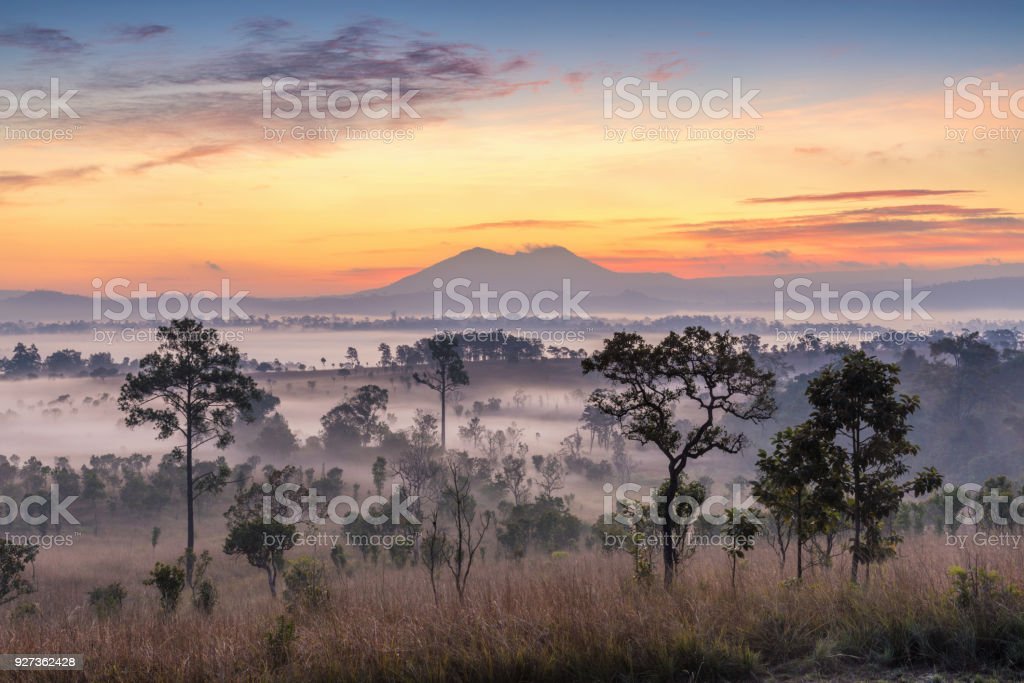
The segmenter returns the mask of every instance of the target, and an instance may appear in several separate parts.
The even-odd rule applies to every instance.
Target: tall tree
[[[934,468],[923,470],[912,482],[900,483],[909,468],[903,458],[917,454],[918,447],[907,439],[911,429],[909,419],[919,406],[919,397],[898,394],[899,365],[884,363],[862,351],[855,351],[844,356],[839,365],[827,367],[808,384],[807,396],[812,408],[811,423],[815,432],[844,453],[847,471],[844,480],[844,489],[848,498],[848,516],[853,525],[851,579],[854,584],[858,582],[860,565],[875,562],[887,556],[900,537],[882,535],[881,523],[891,514],[896,512],[904,495],[909,492],[920,495],[941,486],[941,478]]]
[[[444,334],[441,338],[433,337],[428,340],[427,345],[429,351],[431,370],[426,374],[414,373],[413,377],[416,382],[427,386],[439,394],[441,406],[440,415],[440,435],[442,452],[446,449],[446,406],[449,395],[458,387],[469,384],[469,378],[458,350],[458,338],[454,335]]]
[[[739,339],[727,333],[712,333],[702,327],[687,327],[681,335],[673,332],[657,345],[652,345],[635,333],[617,332],[604,346],[582,362],[584,373],[598,372],[616,384],[623,386],[623,390],[599,389],[592,393],[589,402],[617,419],[625,438],[656,446],[668,460],[668,482],[665,493],[666,501],[673,502],[678,493],[684,469],[689,461],[715,450],[731,453],[738,453],[748,442],[744,434],[731,432],[719,423],[726,416],[756,423],[767,419],[775,412],[773,373],[760,370],[749,353],[739,350]],[[667,513],[661,526],[665,586],[671,586],[677,561],[676,521]],[[693,423],[681,427],[674,410],[682,399],[687,399],[700,417]]]
[[[158,440],[181,436],[183,443],[174,450],[175,458],[185,462],[187,518],[186,574],[190,586],[193,578],[195,531],[194,507],[197,496],[206,491],[217,491],[223,488],[229,475],[226,465],[195,477],[193,469],[194,450],[211,441],[221,450],[234,441],[231,429],[237,416],[249,417],[254,403],[262,398],[263,393],[253,379],[240,372],[241,357],[237,348],[220,341],[217,331],[191,319],[181,319],[159,329],[161,341],[156,351],[141,358],[138,374],[127,374],[118,399],[119,409],[126,414],[125,422],[130,428],[149,423],[156,427]]]

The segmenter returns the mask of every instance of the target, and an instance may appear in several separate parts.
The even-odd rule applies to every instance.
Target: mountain
[[[638,317],[690,313],[754,315],[767,318],[773,317],[777,275],[707,277],[686,279],[663,273],[629,273],[613,271],[579,256],[562,247],[553,246],[506,254],[483,248],[468,249],[388,285],[354,294],[291,298],[246,297],[243,307],[251,316],[340,315],[362,317],[410,316],[431,317],[436,296],[451,283],[456,283],[455,293],[466,296],[484,284],[498,295],[515,290],[530,298],[545,290],[563,296],[563,281],[568,281],[568,298],[589,291],[579,306],[593,317]],[[915,291],[930,289],[926,307],[934,317],[1024,317],[1024,264],[988,264],[946,269],[895,268],[822,272],[782,276],[785,281],[804,276],[811,282],[806,294],[823,282],[840,291],[859,290],[871,296],[882,290],[902,291],[904,279],[911,279]],[[92,316],[92,298],[49,291],[16,292],[0,291],[0,322],[90,320]],[[459,311],[462,306],[446,292],[441,300],[444,307]],[[544,310],[551,310],[552,303],[544,303]]]

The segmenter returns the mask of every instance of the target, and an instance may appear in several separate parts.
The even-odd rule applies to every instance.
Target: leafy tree
[[[194,475],[193,455],[196,448],[213,440],[217,448],[226,448],[234,439],[231,429],[237,416],[247,414],[263,395],[254,381],[240,371],[241,357],[237,348],[220,342],[216,330],[203,327],[201,322],[183,318],[159,329],[161,342],[156,351],[141,358],[138,374],[127,374],[117,405],[126,415],[125,422],[130,428],[149,423],[156,427],[158,440],[180,436],[184,443],[184,453],[177,447],[174,452],[177,459],[184,459],[185,469],[187,517],[187,549],[194,552],[195,536],[194,508],[196,497],[205,491],[222,491],[229,474],[226,464],[215,474]],[[189,556],[186,568],[187,582],[192,585],[194,556]]]
[[[2,367],[5,374],[14,377],[29,376],[38,374],[42,366],[41,357],[35,344],[27,347],[19,341],[14,348],[12,358],[3,360]]]
[[[235,502],[225,515],[228,521],[228,532],[223,549],[226,554],[245,557],[250,565],[265,572],[271,595],[276,598],[276,583],[278,575],[284,567],[284,553],[293,548],[296,525],[282,522],[274,517],[287,518],[290,512],[287,506],[278,499],[277,488],[295,479],[298,473],[297,467],[289,466],[281,470],[272,469],[264,486],[254,483],[236,493]],[[306,493],[304,487],[299,486],[297,490],[291,493],[282,492],[282,496],[296,503]],[[269,505],[265,506],[264,497],[269,498]],[[265,510],[269,510],[269,516],[265,516]]]
[[[0,605],[7,604],[22,595],[31,593],[35,590],[33,584],[27,579],[23,575],[27,565],[34,561],[38,550],[38,546],[16,544],[0,538]]]
[[[588,404],[584,409],[580,419],[583,424],[584,430],[590,432],[588,452],[592,452],[595,440],[602,448],[608,448],[617,423],[615,417],[599,409],[596,405]]]
[[[583,527],[583,523],[569,512],[568,507],[562,498],[542,497],[533,502],[515,506],[510,509],[507,516],[498,526],[497,537],[500,544],[512,557],[521,558],[530,550],[535,548],[549,553],[560,550],[574,549]]]
[[[638,334],[619,332],[605,342],[604,348],[582,361],[584,373],[598,372],[616,384],[624,386],[624,390],[597,389],[592,394],[588,402],[616,418],[625,437],[646,444],[654,444],[668,460],[667,500],[672,501],[679,491],[682,474],[688,462],[716,450],[731,453],[738,453],[748,442],[744,434],[731,432],[718,423],[725,415],[744,421],[759,422],[770,418],[774,410],[774,377],[772,373],[760,370],[749,353],[738,350],[739,339],[726,333],[712,333],[701,327],[687,327],[681,335],[672,332],[659,344],[651,345]],[[661,527],[665,586],[671,586],[676,564],[675,522],[669,514]],[[683,433],[675,415],[676,405],[685,397],[701,417]]]
[[[385,368],[394,366],[394,361],[391,348],[387,343],[381,343],[378,348],[380,355],[380,359],[378,363],[379,366]]]
[[[251,447],[254,451],[267,456],[288,457],[299,448],[298,440],[291,430],[287,421],[280,413],[275,412],[265,420],[256,440],[252,443]]]
[[[753,494],[767,510],[774,524],[775,544],[781,563],[784,568],[790,539],[796,538],[797,580],[802,578],[804,566],[804,547],[816,533],[827,530],[843,509],[843,483],[844,471],[843,453],[816,435],[812,424],[804,424],[794,428],[788,428],[775,435],[773,453],[760,450],[756,466],[759,474],[753,485]]]
[[[383,418],[388,402],[388,391],[376,385],[365,385],[358,388],[353,396],[333,408],[321,418],[324,444],[329,449],[339,451],[357,444],[365,446],[384,437],[387,432],[387,425]]]
[[[726,510],[726,521],[722,529],[723,541],[723,550],[729,555],[731,566],[731,586],[734,593],[736,589],[736,570],[738,561],[744,558],[747,552],[755,545],[756,537],[760,530],[760,524],[750,515],[749,511],[733,508]]]
[[[55,352],[47,357],[45,361],[46,368],[49,374],[54,375],[76,375],[84,369],[85,365],[80,352],[70,349],[64,349]]]
[[[845,460],[843,486],[849,500],[847,513],[853,525],[851,582],[858,583],[860,565],[879,561],[888,555],[887,551],[901,540],[898,536],[882,534],[881,523],[897,510],[904,495],[910,491],[919,496],[941,486],[941,478],[934,468],[925,469],[911,482],[899,483],[909,469],[903,458],[917,454],[918,447],[907,439],[911,429],[909,418],[920,405],[917,397],[896,393],[899,382],[899,365],[884,363],[861,350],[845,355],[838,366],[828,366],[808,384],[807,396],[812,408],[811,423],[816,434],[842,452]]]
[[[458,347],[458,338],[453,335],[444,334],[441,338],[435,337],[429,339],[427,343],[430,358],[431,368],[428,373],[414,373],[413,377],[416,382],[425,385],[439,394],[441,406],[440,415],[440,442],[442,453],[446,448],[446,406],[449,396],[460,386],[467,385],[469,381]]]

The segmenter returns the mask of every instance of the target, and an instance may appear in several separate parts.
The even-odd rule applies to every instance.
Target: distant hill
[[[506,254],[479,247],[463,251],[384,287],[346,295],[287,298],[246,297],[245,310],[252,316],[309,315],[313,314],[383,317],[393,313],[403,316],[431,316],[437,282],[447,283],[461,277],[471,284],[459,291],[466,295],[482,283],[500,294],[514,289],[530,296],[547,289],[561,294],[563,279],[570,281],[571,293],[590,291],[581,307],[593,317],[636,317],[688,313],[742,314],[772,317],[777,275],[744,276],[684,279],[667,273],[633,273],[612,271],[561,247],[553,246]],[[815,284],[826,282],[838,290],[858,289],[870,294],[886,289],[901,290],[904,278],[912,279],[915,290],[932,289],[926,305],[930,313],[960,316],[996,311],[1024,316],[1024,264],[997,264],[933,270],[905,268],[789,274],[782,278],[806,277]],[[0,321],[43,322],[92,319],[92,298],[43,290],[24,292],[0,291]],[[454,304],[446,297],[445,307]]]

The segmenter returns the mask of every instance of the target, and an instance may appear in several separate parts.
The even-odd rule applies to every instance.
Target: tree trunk
[[[851,566],[851,580],[854,585],[858,583],[859,562],[862,550],[861,545],[861,477],[859,457],[859,439],[855,435],[853,449],[853,474],[854,498],[853,502],[854,528],[854,536]]]
[[[186,557],[186,577],[189,587],[193,587],[193,572],[195,559],[194,548],[195,540],[194,507],[193,452],[191,419],[188,418],[186,429],[186,479],[187,489],[186,493],[187,501],[187,534]]]
[[[797,495],[796,521],[797,525],[797,577],[798,581],[802,580],[803,564],[802,559],[803,537],[802,514],[802,492],[798,492]]]
[[[669,486],[666,493],[664,524],[662,530],[664,576],[664,586],[667,590],[671,588],[673,583],[676,563],[676,557],[674,535],[675,524],[671,512],[671,507],[679,487],[679,473],[674,466],[670,465],[670,471]]]
[[[447,386],[442,382],[440,393],[441,403],[441,428],[440,432],[442,453],[446,453],[446,400]]]

